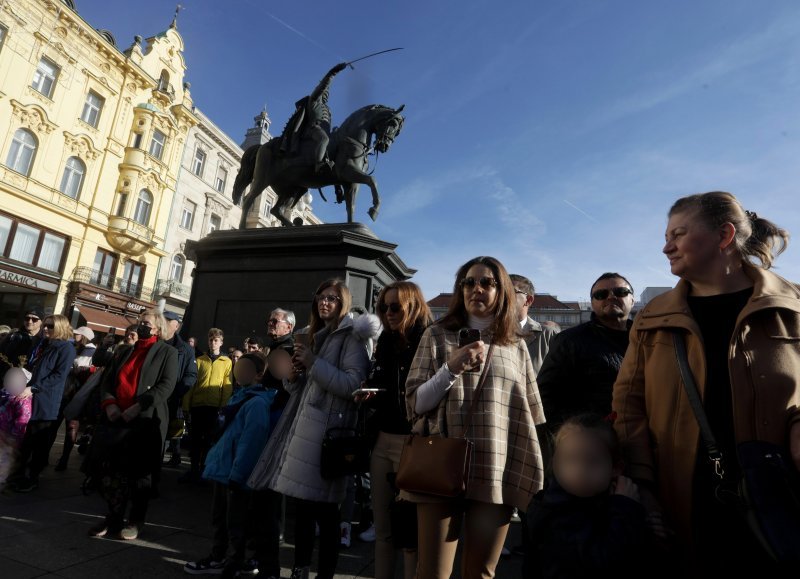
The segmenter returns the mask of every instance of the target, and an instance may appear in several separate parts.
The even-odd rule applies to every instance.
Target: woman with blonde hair
[[[21,447],[18,465],[13,476],[9,481],[9,486],[18,492],[29,492],[38,488],[39,475],[48,463],[48,457],[53,440],[52,430],[57,420],[65,385],[70,373],[76,353],[75,348],[69,341],[73,336],[73,331],[67,318],[62,315],[49,315],[44,318],[42,326],[42,339],[31,357],[28,367],[32,374],[26,393],[33,395],[32,414]]]
[[[175,386],[178,376],[178,352],[161,338],[167,333],[167,321],[159,310],[151,309],[142,313],[137,329],[138,340],[133,346],[123,345],[115,351],[113,360],[105,370],[101,387],[101,405],[104,415],[92,442],[98,446],[88,452],[91,462],[85,465],[88,476],[97,478],[101,494],[108,506],[108,512],[104,520],[89,531],[90,536],[101,537],[107,536],[127,540],[136,539],[144,526],[151,491],[152,475],[160,466],[162,450],[169,421],[167,401]],[[129,502],[131,507],[127,522],[124,520]]]
[[[674,530],[679,547],[687,556],[690,576],[728,575],[743,568],[759,568],[763,576],[779,576],[738,512],[740,504],[729,500],[728,483],[737,481],[741,470],[737,453],[739,443],[756,440],[787,446],[796,466],[800,466],[800,291],[796,285],[769,271],[775,257],[785,249],[789,233],[743,207],[737,198],[728,192],[710,192],[681,198],[670,208],[663,251],[678,282],[674,289],[653,299],[636,317],[630,333],[630,344],[614,387],[613,405],[628,475],[638,481],[655,528],[664,533],[665,526]],[[682,379],[676,355],[676,333],[685,344],[686,358],[723,461],[724,476],[720,479],[701,440],[701,432]]]
[[[284,385],[293,398],[300,397],[295,404],[290,401],[275,428],[248,483],[257,490],[267,488],[296,499],[295,532],[295,560],[291,579],[308,579],[315,537],[315,521],[319,526],[319,559],[317,578],[332,579],[335,573],[340,542],[339,505],[345,498],[347,477],[323,478],[320,469],[323,437],[329,428],[353,428],[357,420],[357,408],[352,395],[366,378],[370,363],[371,340],[377,337],[381,322],[372,314],[364,314],[355,319],[350,313],[352,302],[350,290],[342,280],[332,279],[322,283],[316,290],[311,310],[308,345],[301,343],[296,334],[293,359],[294,369]]]
[[[409,412],[414,421],[414,432],[453,437],[465,436],[475,443],[466,494],[452,499],[402,492],[401,497],[417,503],[418,527],[418,578],[423,579],[450,578],[463,521],[464,539],[461,573],[464,578],[493,577],[508,529],[514,507],[524,511],[533,497],[543,486],[542,458],[535,426],[545,421],[532,363],[525,341],[521,339],[513,284],[504,266],[493,257],[476,257],[460,267],[455,277],[454,296],[447,314],[424,332],[406,383],[406,398]],[[480,333],[478,341],[464,343],[458,338],[463,328],[467,337]],[[479,399],[473,399],[483,370],[487,375]],[[465,432],[467,414],[474,403],[471,428]]]
[[[394,574],[397,547],[402,547],[404,557],[404,578],[413,578],[416,573],[416,541],[410,540],[416,533],[409,533],[410,537],[395,536],[392,531],[400,528],[404,521],[393,521],[391,516],[401,519],[408,510],[393,509],[396,499],[396,493],[389,477],[398,470],[401,452],[411,428],[405,408],[406,380],[423,332],[432,323],[432,314],[419,287],[410,281],[398,281],[385,286],[380,293],[377,302],[379,317],[384,328],[377,342],[373,372],[368,382],[368,386],[382,389],[367,404],[376,410],[370,420],[380,428],[371,457],[371,492],[376,534],[375,549],[375,579],[391,579]],[[410,524],[416,525],[416,518],[410,517]]]

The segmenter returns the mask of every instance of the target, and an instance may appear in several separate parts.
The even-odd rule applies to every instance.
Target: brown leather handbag
[[[469,430],[476,405],[484,386],[494,347],[493,343],[489,348],[486,361],[465,421],[463,437],[449,438],[441,435],[413,434],[408,436],[403,447],[395,483],[398,488],[405,491],[449,498],[457,497],[466,491],[469,478],[472,453],[474,443],[465,437]],[[427,429],[427,419],[425,423]]]

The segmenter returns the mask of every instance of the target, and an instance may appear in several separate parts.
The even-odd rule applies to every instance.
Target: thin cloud
[[[591,215],[580,208],[566,199],[562,199],[563,202],[577,211],[595,223],[599,223],[599,221]]]

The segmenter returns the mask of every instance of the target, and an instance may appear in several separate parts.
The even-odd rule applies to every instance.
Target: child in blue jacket
[[[271,405],[276,393],[275,389],[265,389],[260,383],[267,365],[266,356],[260,352],[249,352],[241,357],[234,366],[234,378],[242,387],[233,394],[227,405],[220,410],[220,422],[221,436],[208,452],[203,478],[213,481],[212,522],[214,533],[211,555],[202,560],[186,563],[184,570],[191,574],[220,574],[235,577],[244,563],[248,528],[250,524],[248,517],[251,512],[252,491],[245,485],[266,443],[269,432],[269,418]]]

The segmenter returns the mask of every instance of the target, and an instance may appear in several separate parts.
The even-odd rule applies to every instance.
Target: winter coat
[[[702,399],[706,383],[706,360],[700,329],[692,316],[687,300],[690,284],[682,279],[674,289],[653,299],[636,317],[630,336],[630,344],[614,388],[613,408],[617,415],[615,427],[620,437],[628,476],[654,483],[666,519],[685,543],[691,538],[692,485],[698,450],[701,446],[699,427],[682,384],[673,343],[673,330],[684,331],[689,363]],[[737,318],[729,349],[728,364],[734,413],[733,424],[736,442],[759,440],[785,446],[791,425],[800,419],[800,291],[795,285],[764,269],[744,263],[744,272],[754,283],[752,295]]]
[[[232,481],[241,485],[245,485],[267,441],[269,429],[269,413],[276,391],[264,389],[260,384],[238,389],[230,399],[227,406],[232,406],[246,400],[220,438],[208,452],[203,478],[227,485]]]
[[[45,345],[34,366],[33,373],[28,385],[32,388],[34,396],[31,420],[56,420],[58,416],[66,382],[71,372],[76,353],[74,345],[68,341],[60,340],[50,340]]]
[[[194,353],[194,349],[190,346],[176,333],[171,341],[167,341],[168,344],[175,348],[178,353],[178,379],[172,395],[173,399],[179,399],[186,394],[189,390],[197,382],[197,363]]]
[[[528,347],[534,371],[538,376],[543,362],[550,348],[551,341],[560,331],[550,327],[546,327],[529,317],[527,317],[525,323],[522,327],[522,336]]]
[[[602,577],[635,578],[652,575],[643,571],[651,568],[655,539],[646,522],[644,509],[641,504],[623,495],[604,494],[592,497],[577,497],[567,492],[551,477],[546,487],[534,497],[527,512],[527,521],[530,540],[530,552],[526,554],[530,563],[530,579],[592,579]]]
[[[594,412],[604,416],[610,413],[613,387],[628,345],[628,332],[609,328],[598,321],[593,313],[590,321],[562,331],[553,338],[549,351],[537,375],[537,381],[547,420],[547,429],[553,432],[570,416],[585,412]],[[633,322],[628,321],[628,329]]]
[[[196,359],[197,369],[197,378],[195,383],[184,396],[182,405],[184,412],[189,412],[192,407],[212,407],[221,408],[226,404],[232,393],[232,361],[226,355],[221,355],[212,361],[208,354],[204,354]]]
[[[369,343],[379,334],[380,322],[376,316],[364,313],[355,320],[348,314],[333,332],[326,327],[316,333],[314,339],[318,349],[315,362],[302,378],[285,386],[292,396],[300,398],[295,406],[290,401],[261,456],[248,484],[255,489],[268,488],[293,497],[318,502],[339,503],[346,497],[346,477],[331,480],[322,478],[320,472],[320,459],[323,438],[327,429],[336,427],[353,428],[357,420],[357,407],[353,400],[352,394],[366,378],[370,364],[371,349]]]
[[[34,336],[30,336],[26,331],[18,331],[9,335],[0,345],[0,383],[9,368],[14,367],[26,367],[31,354],[32,349],[39,344],[42,339],[40,335]]]
[[[178,356],[175,349],[161,339],[154,343],[145,356],[137,386],[136,401],[141,407],[141,417],[155,419],[158,423],[161,434],[162,444],[166,436],[167,428],[169,423],[168,416],[167,400],[174,389],[178,376]],[[118,348],[110,365],[105,369],[101,386],[101,401],[114,400],[117,386],[117,381],[120,370],[133,352],[133,347],[126,345]]]

